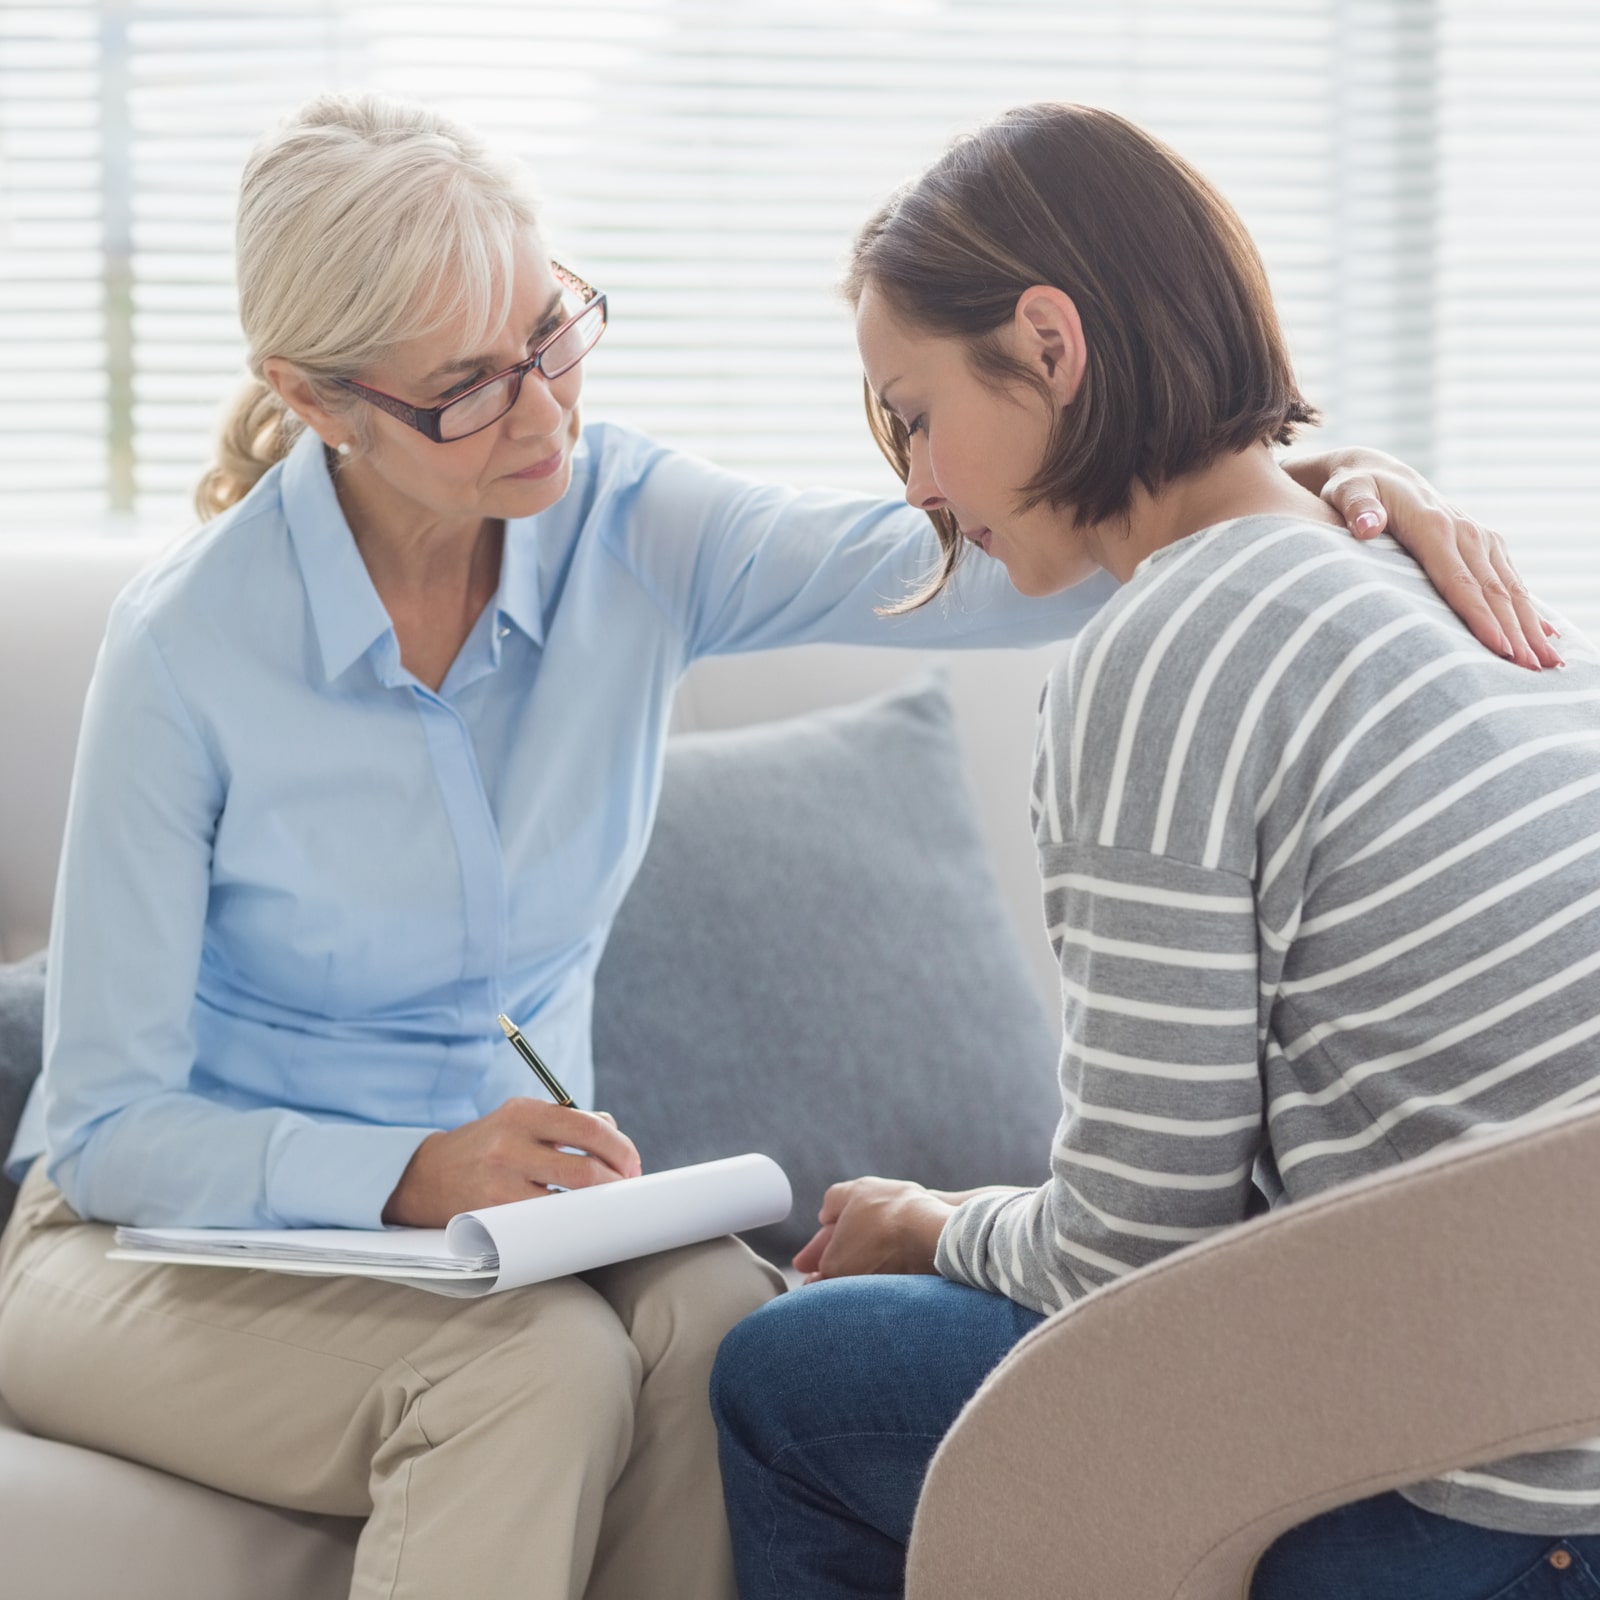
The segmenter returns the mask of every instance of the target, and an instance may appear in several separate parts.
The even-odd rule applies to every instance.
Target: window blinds
[[[759,475],[897,491],[864,431],[850,322],[835,290],[852,233],[884,196],[965,127],[1025,99],[1080,99],[1119,109],[1170,140],[1222,184],[1261,244],[1307,392],[1326,409],[1329,435],[1392,447],[1513,536],[1523,567],[1600,632],[1600,565],[1587,554],[1587,489],[1600,410],[1600,294],[1591,265],[1600,138],[1600,22],[1582,0],[1504,8],[1474,0],[994,0],[815,0],[803,8],[755,0],[593,0],[581,7],[516,0],[279,0],[271,5],[129,0],[0,1],[0,527],[40,526],[113,510],[166,525],[181,519],[219,410],[242,372],[231,282],[231,217],[239,169],[252,141],[274,118],[322,88],[374,88],[431,101],[473,122],[532,165],[552,248],[610,294],[614,328],[589,361],[587,407]]]
[[[101,71],[99,21],[94,7],[79,0],[59,0],[54,6],[20,9],[0,3],[0,530],[97,516],[110,506],[111,423],[105,301],[111,279],[101,199]]]
[[[1509,7],[1494,0],[1448,0],[1439,24],[1438,179],[1433,411],[1439,480],[1459,500],[1512,536],[1525,576],[1596,639],[1600,629],[1600,267],[1600,10],[1587,0]]]

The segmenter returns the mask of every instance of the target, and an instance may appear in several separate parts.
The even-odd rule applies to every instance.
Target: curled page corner
[[[485,1292],[515,1288],[781,1221],[792,1211],[792,1189],[782,1168],[768,1156],[752,1153],[458,1214],[446,1227],[446,1243],[452,1251],[466,1258],[494,1251],[499,1274]]]

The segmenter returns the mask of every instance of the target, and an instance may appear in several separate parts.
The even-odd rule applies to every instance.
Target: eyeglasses
[[[477,383],[436,407],[417,407],[352,379],[337,379],[339,385],[438,443],[455,442],[495,424],[517,404],[525,375],[536,370],[552,382],[574,368],[596,344],[607,326],[607,297],[554,260],[550,268],[563,289],[579,297],[579,308],[541,342],[525,360]]]

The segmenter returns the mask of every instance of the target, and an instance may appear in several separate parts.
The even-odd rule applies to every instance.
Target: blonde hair
[[[195,504],[205,519],[241,500],[270,466],[285,456],[304,427],[261,376],[263,360],[276,356],[296,366],[331,410],[355,406],[334,380],[357,376],[395,347],[458,320],[490,337],[509,313],[516,236],[536,221],[535,204],[521,166],[496,155],[469,129],[426,107],[370,96],[321,96],[270,133],[254,149],[242,177],[235,242],[240,311],[252,381],[233,403],[220,430],[216,459],[196,488]]]

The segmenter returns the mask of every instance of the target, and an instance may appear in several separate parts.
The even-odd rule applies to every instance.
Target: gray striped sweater
[[[1041,716],[1034,808],[1048,929],[1062,969],[1064,1110],[1043,1189],[978,1196],[956,1211],[939,1245],[943,1274],[1047,1311],[1244,1217],[1253,1179],[1277,1205],[1413,1157],[1450,1140],[1584,1100],[1600,1090],[1600,658],[1563,624],[1568,671],[1534,674],[1483,652],[1392,542],[1359,549],[1340,531],[1269,515],[1211,527],[1149,558],[1051,672]],[[1407,1492],[1419,1505],[1486,1526],[1542,1533],[1600,1532],[1600,1440],[1593,1447],[1529,1456],[1427,1482]]]

